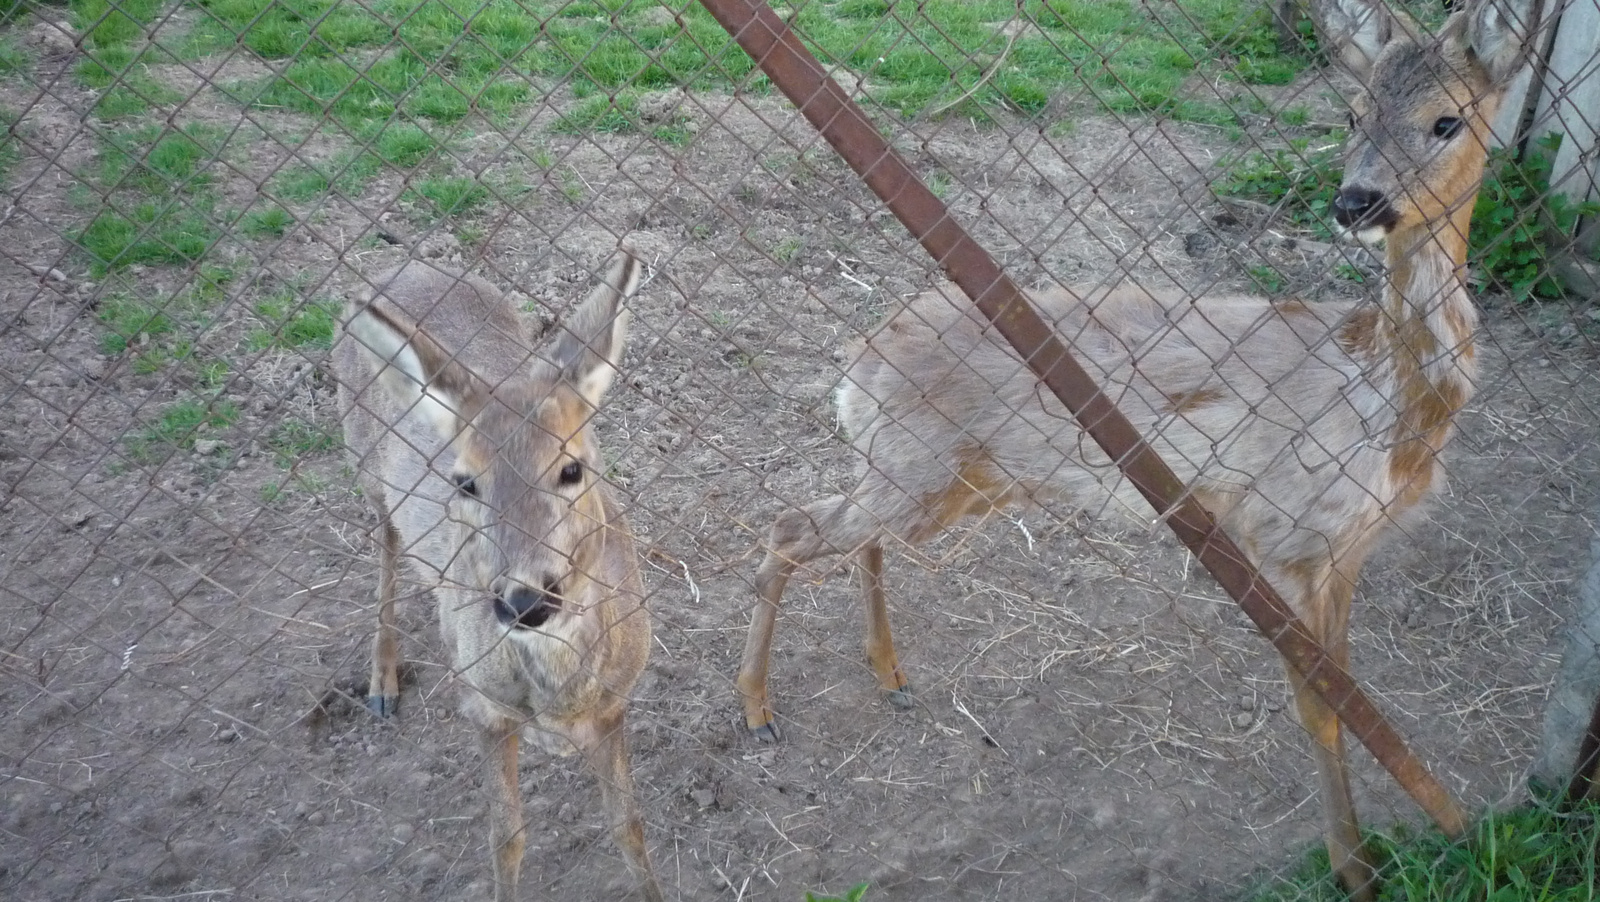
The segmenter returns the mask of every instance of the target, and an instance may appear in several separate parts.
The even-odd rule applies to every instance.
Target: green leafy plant
[[[1535,298],[1559,298],[1565,289],[1553,273],[1551,248],[1563,246],[1579,218],[1600,213],[1600,203],[1576,203],[1549,190],[1553,163],[1561,142],[1561,135],[1552,133],[1529,145],[1519,161],[1510,148],[1492,151],[1482,188],[1475,204],[1468,251],[1484,276],[1481,290],[1506,292],[1516,304]]]
[[[1294,139],[1287,148],[1268,153],[1255,152],[1232,163],[1223,177],[1212,185],[1218,195],[1244,198],[1280,207],[1290,221],[1321,237],[1332,237],[1331,207],[1341,179],[1339,155],[1344,135],[1336,134],[1320,140],[1314,147],[1309,139]]]
[[[848,890],[842,895],[823,895],[810,892],[806,893],[804,902],[862,902],[869,887],[868,883],[861,883]]]

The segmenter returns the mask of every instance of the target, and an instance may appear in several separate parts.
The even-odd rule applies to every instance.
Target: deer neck
[[[1433,478],[1434,459],[1449,438],[1452,419],[1472,395],[1475,370],[1474,332],[1479,318],[1464,278],[1467,238],[1472,206],[1470,197],[1455,214],[1434,224],[1392,232],[1386,243],[1387,276],[1379,308],[1370,309],[1369,355],[1379,379],[1393,393],[1387,402],[1398,415],[1390,435],[1382,438],[1390,450],[1390,474],[1402,506],[1409,506],[1428,490]]]

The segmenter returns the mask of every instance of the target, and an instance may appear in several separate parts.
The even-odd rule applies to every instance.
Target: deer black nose
[[[1338,224],[1348,229],[1361,229],[1373,227],[1390,228],[1396,223],[1398,217],[1392,206],[1381,192],[1364,188],[1343,188],[1336,193],[1333,202],[1334,214]]]
[[[536,590],[520,585],[515,585],[495,596],[494,609],[498,620],[504,626],[528,629],[538,628],[560,609],[559,586],[549,580],[545,590]]]

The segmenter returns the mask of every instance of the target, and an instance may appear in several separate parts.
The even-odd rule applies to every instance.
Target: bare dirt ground
[[[1280,665],[1235,609],[1165,534],[1043,509],[962,529],[923,549],[891,553],[890,588],[899,645],[920,706],[898,713],[879,699],[862,657],[854,583],[841,570],[794,582],[780,623],[772,682],[785,740],[765,747],[744,736],[733,686],[758,542],[776,512],[847,483],[856,463],[835,434],[828,399],[849,337],[934,277],[922,254],[786,106],[773,99],[661,96],[698,130],[684,148],[633,135],[563,136],[546,132],[555,110],[541,106],[529,127],[463,136],[454,152],[475,171],[527,167],[530,184],[478,221],[475,241],[420,228],[400,204],[401,177],[381,175],[358,196],[305,203],[288,237],[219,249],[243,273],[199,341],[236,361],[221,395],[241,412],[202,447],[154,464],[128,460],[125,438],[193,384],[177,367],[136,375],[128,355],[102,356],[95,310],[108,296],[67,240],[85,218],[79,187],[99,153],[83,96],[45,64],[3,103],[22,117],[0,246],[0,895],[8,899],[480,899],[490,892],[486,826],[471,732],[456,716],[429,605],[403,608],[408,674],[400,718],[381,724],[344,699],[363,682],[376,576],[367,511],[337,450],[277,462],[266,438],[285,417],[332,427],[332,388],[317,351],[239,351],[239,335],[262,293],[297,276],[307,292],[339,296],[411,252],[464,265],[560,314],[624,234],[651,261],[655,275],[638,300],[632,348],[601,433],[646,557],[658,645],[631,712],[630,737],[654,861],[672,899],[786,899],[869,880],[873,899],[1230,899],[1316,837],[1318,810],[1306,744],[1287,709]],[[1534,744],[1570,583],[1582,569],[1600,477],[1600,382],[1592,347],[1542,339],[1525,316],[1488,311],[1481,389],[1448,456],[1452,487],[1366,568],[1355,619],[1355,671],[1449,788],[1477,807],[1516,797]],[[921,125],[896,141],[1015,276],[1078,281],[1133,277],[1206,289],[1242,287],[1240,263],[1269,257],[1301,284],[1348,292],[1303,245],[1226,212],[1203,190],[1214,163],[1239,145],[1214,128],[1091,117],[1060,137],[1030,126]],[[574,760],[529,755],[522,770],[530,835],[524,898],[626,899],[633,889],[603,827],[595,785]],[[300,150],[274,113],[247,113],[206,88],[163,116],[229,123],[249,138],[219,171],[218,195],[245,204]],[[1357,800],[1368,824],[1418,819],[1392,781],[1356,750]],[[191,269],[153,266],[130,275],[144,291],[170,293],[195,278]],[[534,145],[554,160],[543,172],[527,163]]]

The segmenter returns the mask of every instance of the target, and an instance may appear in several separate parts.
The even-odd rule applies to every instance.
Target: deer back
[[[1349,528],[1347,512],[1383,491],[1385,454],[1370,438],[1392,427],[1396,415],[1376,391],[1363,390],[1363,362],[1353,358],[1335,337],[1352,304],[1271,303],[1259,297],[1211,295],[1199,306],[1182,292],[1156,293],[1127,286],[1074,292],[1057,288],[1029,293],[1031,300],[1106,393],[1192,490],[1244,533],[1281,536],[1274,555],[1326,554],[1328,535]],[[1014,489],[1033,497],[1053,497],[1097,513],[1109,506],[1148,525],[1151,508],[996,330],[951,287],[914,297],[856,349],[839,393],[840,418],[854,445],[870,455],[872,468],[891,471],[865,483],[874,510],[931,506],[955,476],[995,498]],[[1282,511],[1301,512],[1291,524]]]

